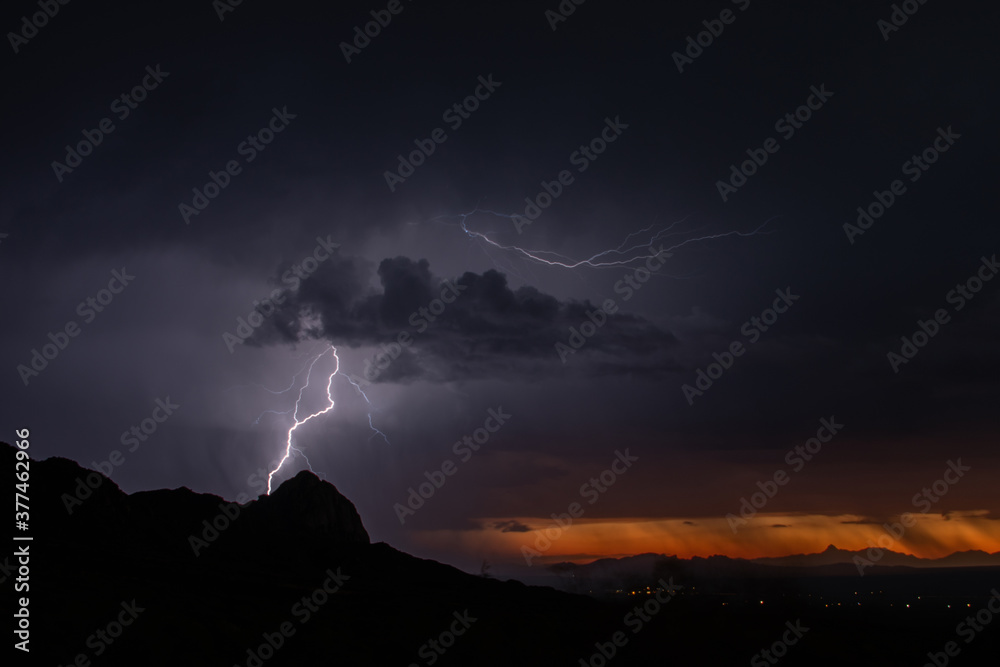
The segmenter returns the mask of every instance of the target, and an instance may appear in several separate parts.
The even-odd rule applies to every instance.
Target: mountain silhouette
[[[352,665],[469,664],[552,664],[572,646],[589,654],[590,637],[600,637],[616,625],[621,615],[613,605],[555,590],[473,576],[446,565],[410,556],[382,543],[372,544],[355,506],[331,484],[306,471],[297,474],[269,494],[242,505],[185,488],[125,493],[108,478],[62,457],[30,462],[32,659],[47,665],[71,665],[81,654],[94,665],[286,665],[339,664]],[[107,644],[96,633],[107,628],[132,603],[142,610],[116,641]],[[464,631],[443,653],[429,645],[453,628]],[[499,639],[513,633],[538,651],[525,659],[522,650]],[[16,571],[16,556],[5,548],[0,554],[4,580]],[[287,623],[293,632],[276,650],[266,640]],[[14,447],[4,443],[0,449],[9,470],[14,470]]]

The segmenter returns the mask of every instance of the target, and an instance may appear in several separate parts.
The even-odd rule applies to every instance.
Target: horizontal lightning
[[[617,247],[604,250],[584,259],[576,260],[552,251],[528,249],[495,241],[488,234],[469,229],[467,223],[469,217],[478,213],[514,220],[518,216],[477,208],[470,212],[434,218],[429,222],[439,222],[446,219],[459,218],[458,226],[472,239],[479,239],[491,246],[504,251],[516,253],[527,260],[546,265],[570,269],[585,267],[600,269],[631,265],[636,262],[654,258],[659,254],[677,249],[689,244],[732,236],[748,237],[760,234],[773,217],[749,233],[736,230],[685,239],[673,245],[651,252],[649,247],[657,241],[682,234],[671,230],[688,218],[683,218],[665,227],[653,232],[654,224],[628,234]],[[635,237],[643,237],[642,241],[628,244]]]

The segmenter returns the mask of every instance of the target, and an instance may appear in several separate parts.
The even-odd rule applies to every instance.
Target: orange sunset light
[[[792,554],[821,552],[831,543],[842,550],[860,550],[875,545],[923,558],[941,558],[957,551],[980,550],[992,553],[1000,550],[1000,522],[989,518],[986,511],[977,510],[941,515],[912,515],[916,522],[904,531],[898,540],[893,540],[883,526],[884,521],[875,522],[856,515],[824,515],[760,514],[734,531],[725,517],[703,517],[656,519],[615,518],[611,519],[578,519],[565,528],[559,528],[551,518],[521,517],[514,520],[531,529],[523,532],[502,532],[493,526],[511,519],[482,519],[483,530],[451,530],[420,531],[416,538],[426,546],[452,548],[466,552],[493,553],[499,557],[522,558],[522,546],[537,551],[539,562],[563,561],[588,562],[595,559],[654,552],[683,557],[722,555],[737,558],[778,557]],[[899,518],[887,519],[890,524]]]

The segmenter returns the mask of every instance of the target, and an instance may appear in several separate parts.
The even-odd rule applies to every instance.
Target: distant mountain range
[[[954,567],[1000,566],[1000,552],[990,553],[979,550],[956,552],[942,558],[928,559],[886,550],[878,561],[879,566],[899,566],[925,568]],[[867,550],[850,551],[840,549],[830,544],[823,552],[810,554],[800,554],[774,558],[761,558],[751,559],[751,562],[763,565],[790,567],[813,567],[846,563],[853,563],[856,556],[867,559]]]
[[[718,555],[706,558],[698,557],[687,559],[662,554],[648,553],[629,557],[600,559],[584,565],[566,562],[550,565],[548,571],[562,578],[586,579],[596,581],[613,582],[664,571],[691,576],[715,577],[722,576],[760,577],[783,576],[858,576],[858,568],[854,559],[858,557],[868,560],[867,550],[849,551],[830,545],[822,553],[800,554],[771,558],[741,559]],[[874,565],[863,568],[866,574],[914,568],[935,569],[939,568],[988,567],[1000,567],[1000,552],[992,554],[977,550],[958,552],[939,559],[928,559],[886,550]]]

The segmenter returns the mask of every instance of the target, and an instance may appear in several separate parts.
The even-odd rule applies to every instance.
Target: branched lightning
[[[369,426],[374,433],[372,435],[369,439],[369,441],[377,435],[382,437],[386,444],[391,444],[388,440],[387,436],[373,425],[371,411],[369,411],[368,416]],[[348,375],[343,375],[358,391],[371,408],[371,403],[361,386]]]
[[[291,391],[294,387],[298,378],[301,374],[311,363],[307,361],[298,372],[293,375],[290,383],[287,388],[278,390],[273,390],[261,384],[257,383],[234,385],[223,391],[227,392],[240,388],[253,387],[261,389],[273,395],[282,395]],[[253,425],[259,425],[260,421],[264,415],[269,414],[286,415],[294,411],[294,407],[284,411],[270,410],[265,410],[253,421]],[[302,354],[293,358],[298,359],[302,358]]]
[[[259,425],[260,421],[263,416],[267,414],[286,415],[294,411],[292,409],[283,411],[271,410],[265,410],[254,420],[253,425]]]
[[[289,387],[282,390],[272,390],[263,385],[256,383],[248,385],[236,385],[239,387],[251,386],[260,388],[273,395],[282,395],[291,391],[294,387],[299,376],[310,366],[310,362],[307,361],[298,372],[293,375]],[[294,407],[284,411],[272,410],[265,410],[254,420],[253,425],[258,425],[265,414],[287,415],[294,411]]]
[[[305,460],[306,464],[310,471],[316,474],[325,479],[325,475],[322,473],[314,470],[312,466],[310,461],[303,451],[297,448],[293,447],[290,449],[295,452],[299,456],[300,456]]]
[[[653,258],[662,253],[672,251],[692,243],[733,236],[753,236],[759,234],[773,217],[749,233],[736,230],[683,239],[673,245],[652,250],[653,243],[691,232],[671,232],[676,227],[688,218],[684,218],[654,231],[655,223],[627,235],[617,247],[601,251],[585,259],[576,260],[553,251],[528,249],[515,245],[509,245],[497,242],[484,233],[469,229],[467,223],[469,217],[478,213],[514,220],[520,216],[477,208],[466,213],[436,217],[429,222],[440,222],[450,219],[458,219],[457,225],[471,239],[478,239],[497,249],[514,253],[526,260],[541,264],[571,269],[585,267],[601,269],[623,266]],[[642,241],[629,245],[632,237],[642,237]]]
[[[292,438],[295,430],[312,419],[328,412],[334,408],[334,401],[331,394],[333,378],[339,371],[339,359],[335,348],[331,345],[328,349],[316,356],[309,364],[305,382],[299,391],[294,410],[293,417],[295,423],[289,428],[287,436],[285,453],[275,469],[268,474],[268,495],[272,492],[272,477],[280,470],[291,455],[293,450],[305,457],[303,453],[292,445]],[[328,378],[326,392],[329,405],[323,409],[300,420],[299,415],[300,404],[305,390],[310,384],[311,374],[314,366],[327,352],[331,353],[336,365],[333,371]]]
[[[288,430],[284,455],[275,468],[268,474],[268,494],[271,494],[273,477],[293,454],[302,457],[310,471],[316,472],[313,468],[309,459],[304,452],[293,444],[293,435],[296,429],[307,422],[334,409],[334,400],[332,396],[332,385],[334,377],[339,374],[340,360],[335,347],[330,345],[327,349],[314,356],[293,378],[292,383],[287,389],[275,391],[262,387],[274,395],[286,393],[295,386],[296,380],[305,370],[306,376],[303,385],[299,388],[294,407],[286,411],[266,410],[254,421],[256,425],[264,414],[292,414],[294,423]],[[329,352],[335,363],[335,367],[327,378],[326,395],[329,404],[321,410],[300,418],[301,403],[306,390],[311,385],[311,376],[315,366]],[[345,374],[340,374],[357,389],[370,408],[372,404],[362,387],[349,376]],[[371,437],[380,436],[389,445],[388,437],[373,425],[371,408],[368,413],[369,426],[373,432]]]

